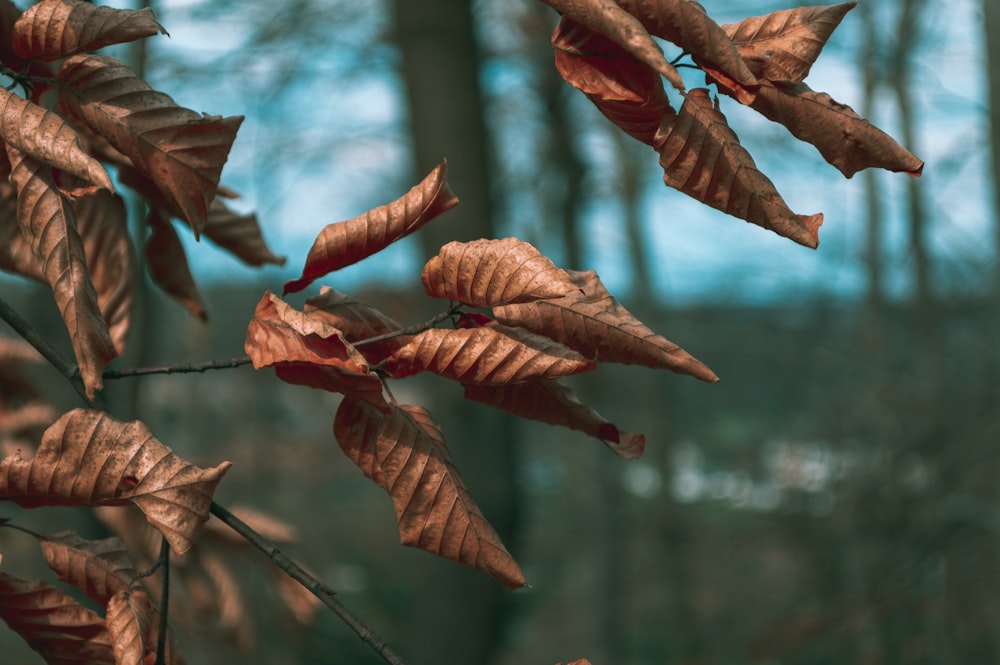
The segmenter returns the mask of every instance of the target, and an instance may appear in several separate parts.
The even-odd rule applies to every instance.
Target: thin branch
[[[389,665],[406,665],[405,661],[384,641],[336,599],[334,590],[307,572],[272,543],[259,534],[222,505],[214,501],[211,505],[211,513],[233,529],[268,557],[280,569],[293,579],[300,583],[325,605],[329,608],[346,624]]]
[[[462,303],[453,303],[449,310],[442,312],[423,322],[394,331],[359,341],[350,343],[355,347],[358,347],[383,341],[405,335],[413,335],[427,330],[448,319],[461,309]]]
[[[162,587],[160,604],[159,630],[158,635],[155,665],[167,665],[165,656],[168,627],[167,623],[169,596],[169,560],[170,548],[165,535],[162,539],[160,552],[157,564],[163,569]]]
[[[73,387],[89,406],[104,410],[104,405],[99,395],[92,400],[88,398],[77,366],[68,361],[63,355],[26,320],[4,300],[0,297],[0,319],[4,320],[8,325],[33,347],[70,382]]]
[[[250,364],[252,362],[249,356],[243,356],[225,360],[216,360],[194,364],[182,364],[136,368],[121,370],[109,370],[104,372],[103,376],[104,380],[110,380],[157,374],[192,373],[202,373],[210,370],[234,368]]]

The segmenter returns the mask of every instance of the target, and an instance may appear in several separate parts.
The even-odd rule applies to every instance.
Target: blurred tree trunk
[[[870,341],[873,346],[880,346],[885,298],[883,289],[882,250],[882,224],[883,208],[879,188],[879,178],[875,169],[866,169],[863,174],[864,182],[866,229],[864,258],[868,280],[868,288],[866,296]],[[871,2],[864,2],[859,7],[864,25],[863,48],[859,50],[859,62],[863,83],[862,117],[872,120],[874,115],[876,93],[881,77],[880,41],[876,32],[876,23]]]
[[[421,176],[446,157],[449,164],[449,182],[462,203],[418,233],[426,256],[436,254],[439,247],[449,241],[494,237],[493,206],[490,189],[490,150],[479,83],[480,55],[475,33],[471,0],[394,1],[396,39],[400,48],[414,148],[414,178]],[[410,639],[400,650],[412,665],[490,664],[503,640],[510,601],[507,590],[481,573],[471,574],[434,562],[420,569],[417,594],[409,621]],[[457,404],[451,392],[430,407],[447,438],[467,486],[512,553],[517,556],[515,539],[519,502],[515,483],[518,460],[514,419],[484,407]]]
[[[995,0],[982,0],[982,9],[984,21],[986,60],[986,69],[988,80],[988,109],[991,135],[990,140],[993,170],[993,194],[995,234],[995,255],[1000,258],[1000,6]],[[1000,302],[1000,259],[994,258],[993,295]]]

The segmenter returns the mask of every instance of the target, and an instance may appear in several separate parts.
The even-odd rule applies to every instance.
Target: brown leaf
[[[579,659],[566,664],[569,665],[591,665],[590,661],[586,659]],[[560,663],[556,665],[561,665],[561,663]]]
[[[724,116],[712,102],[708,90],[699,88],[689,92],[677,117],[665,117],[653,146],[659,152],[665,183],[714,208],[768,229],[812,249],[818,245],[818,230],[822,222],[822,214],[806,216],[794,214],[778,193],[769,179],[758,170],[750,154],[741,146],[738,138],[728,125]]]
[[[118,665],[145,665],[153,663],[155,657],[159,630],[159,614],[153,606],[147,593],[139,587],[116,593],[108,603],[106,619],[107,632],[112,641],[115,660]],[[181,661],[177,649],[168,631],[165,653],[165,660],[168,665],[178,665]]]
[[[60,505],[121,505],[131,502],[141,509],[149,522],[163,533],[175,553],[182,554],[190,549],[199,530],[207,519],[214,489],[230,465],[228,461],[209,469],[201,469],[182,460],[153,436],[145,425],[138,421],[121,423],[102,412],[77,409],[64,415],[46,431],[34,458],[26,461],[18,456],[9,457],[0,462],[0,499],[10,500],[25,507]]]
[[[580,402],[570,388],[552,380],[536,380],[519,384],[495,386],[465,384],[464,398],[487,405],[520,417],[577,430],[602,441],[619,456],[625,459],[639,458],[644,450],[645,436],[622,431],[599,415],[594,409]]]
[[[485,572],[511,589],[525,586],[524,575],[466,489],[452,460],[440,430],[425,409],[413,406],[394,406],[387,416],[361,402],[346,397],[339,407],[334,422],[334,434],[345,453],[362,471],[390,494],[396,511],[402,544],[427,551]]]
[[[113,191],[114,187],[104,167],[95,159],[86,153],[81,146],[80,139],[75,130],[60,116],[22,98],[10,91],[0,88],[0,138],[9,145],[39,160],[102,188]]]
[[[348,341],[355,345],[368,361],[373,364],[380,362],[411,339],[410,335],[400,335],[377,342],[361,344],[359,342],[389,334],[401,330],[402,326],[395,321],[372,306],[354,299],[331,288],[323,286],[318,296],[314,296],[306,300],[304,312],[327,321],[341,332]]]
[[[14,26],[13,45],[14,52],[23,57],[51,60],[101,48],[108,45],[127,42],[159,33],[169,34],[156,20],[152,10],[147,7],[140,10],[116,9],[96,5],[78,0],[42,0],[23,13]]]
[[[637,59],[665,77],[677,89],[683,91],[685,87],[679,72],[665,59],[662,50],[636,16],[619,6],[623,2],[612,0],[542,0],[547,4],[566,16],[605,36],[620,45]]]
[[[649,33],[668,40],[690,53],[695,62],[701,67],[712,70],[718,79],[726,81],[744,103],[752,101],[758,80],[747,66],[722,28],[708,16],[703,7],[694,0],[617,0],[622,7],[637,18]]]
[[[391,203],[373,209],[354,219],[328,225],[320,232],[308,254],[301,277],[285,283],[284,294],[301,291],[321,276],[358,262],[380,251],[392,243],[414,232],[439,215],[458,204],[458,199],[447,184],[447,165],[443,161],[406,194]]]
[[[206,224],[209,204],[215,195],[222,169],[243,118],[239,116],[226,118],[202,115],[179,106],[168,96],[153,89],[116,59],[95,55],[75,55],[66,60],[57,75],[64,84],[60,94],[59,107],[64,114],[80,119],[130,159],[139,170],[155,182],[163,194],[173,201],[198,237]]]
[[[504,304],[529,302],[540,299],[561,297],[575,288],[565,271],[558,268],[529,243],[511,237],[500,240],[482,239],[470,242],[451,242],[443,246],[436,257],[431,258],[424,267],[421,277],[426,293],[432,297],[456,300],[473,307],[485,307]]]
[[[38,262],[44,266],[44,274],[53,292],[72,342],[87,395],[90,399],[102,387],[102,373],[107,363],[117,355],[102,314],[87,266],[84,248],[77,231],[75,216],[69,203],[55,188],[50,168],[7,145],[7,153],[12,165],[11,179],[18,189],[17,215],[22,234],[31,246]]]
[[[573,350],[549,338],[517,328],[492,323],[478,328],[449,330],[434,328],[418,334],[384,361],[383,368],[392,377],[400,379],[426,370],[464,383],[496,385],[521,382],[536,378],[557,378],[593,369],[597,364]]]
[[[94,612],[84,607],[64,592],[41,581],[25,581],[0,572],[0,617],[51,665],[116,665],[110,638],[105,628],[105,621]]]
[[[207,321],[207,314],[190,269],[184,248],[178,235],[171,222],[162,215],[161,211],[151,208],[147,221],[150,233],[145,246],[146,267],[152,280],[168,295],[185,307],[190,313],[203,321]]]
[[[585,94],[606,117],[631,136],[644,143],[651,145],[664,115],[674,114],[658,73],[644,63],[636,59],[622,47],[606,37],[567,17],[562,17],[551,39],[555,53],[555,64],[562,78]]]
[[[873,167],[920,176],[924,163],[889,136],[861,117],[849,106],[836,102],[828,94],[812,91],[804,82],[788,86],[763,83],[751,107],[772,121],[782,124],[797,138],[815,146],[826,160],[849,178],[862,169]]]
[[[71,530],[40,537],[40,544],[47,563],[62,581],[72,585],[103,606],[117,593],[125,591],[136,581],[138,574],[121,540],[115,537],[99,540],[84,540]]]
[[[45,277],[42,271],[42,264],[35,255],[30,243],[23,237],[17,217],[17,201],[16,194],[12,188],[9,194],[0,196],[0,269],[31,279],[45,283]]]
[[[841,4],[824,6],[808,6],[776,11],[766,15],[747,18],[738,23],[722,25],[723,29],[735,46],[742,59],[757,78],[777,82],[798,83],[804,79],[830,36],[845,16],[858,2],[852,0]]]
[[[210,204],[204,232],[205,236],[215,244],[250,266],[259,266],[267,264],[284,265],[286,261],[285,257],[276,256],[269,248],[264,239],[255,213],[242,215],[229,209],[217,196]]]
[[[381,409],[387,409],[382,393],[381,380],[370,369],[367,361],[328,320],[314,312],[299,312],[269,291],[262,298],[248,327],[245,348],[255,368],[274,367],[277,377],[289,383],[304,385],[356,397],[369,402]]]
[[[22,58],[14,52],[12,44],[14,37],[14,25],[22,13],[20,9],[10,0],[0,0],[0,62],[14,72],[24,72],[38,80],[33,81],[31,99],[37,103],[43,94],[52,86],[46,81],[52,77],[52,71],[48,64],[38,60]]]
[[[248,606],[240,584],[228,566],[217,556],[206,551],[200,551],[199,561],[214,588],[213,598],[219,618],[219,627],[232,636],[238,648],[245,653],[254,649],[254,636],[252,618],[247,610]]]
[[[708,382],[718,381],[718,377],[708,368],[674,343],[658,335],[637,319],[610,294],[594,270],[582,272],[567,271],[579,289],[562,298],[494,308],[494,313],[498,321],[513,326],[520,326],[539,334],[558,340],[585,356],[599,361],[642,365],[657,369],[664,369],[687,374]]]
[[[302,625],[312,625],[316,612],[322,607],[322,602],[312,593],[301,584],[276,568],[272,568],[272,582],[279,597],[289,610],[295,619]]]

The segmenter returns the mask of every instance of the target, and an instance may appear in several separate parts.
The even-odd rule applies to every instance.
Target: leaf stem
[[[166,641],[168,629],[169,581],[169,560],[170,548],[165,535],[161,542],[161,547],[157,565],[162,568],[163,572],[160,606],[159,629],[158,634],[155,665],[166,665]]]
[[[383,640],[376,635],[370,628],[338,601],[333,590],[321,581],[307,572],[297,563],[286,555],[271,542],[259,534],[222,505],[214,501],[211,505],[211,513],[233,529],[263,553],[280,569],[287,575],[301,584],[330,609],[346,624],[389,665],[406,665],[405,661]]]
[[[109,370],[104,372],[103,376],[104,380],[110,380],[148,375],[161,374],[190,373],[202,373],[210,370],[234,368],[250,364],[252,362],[249,356],[244,356],[223,360],[216,360],[193,364],[181,364],[135,368],[120,370]]]

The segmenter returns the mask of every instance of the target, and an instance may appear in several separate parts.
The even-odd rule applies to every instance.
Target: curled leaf
[[[256,214],[251,213],[245,215],[237,213],[228,208],[217,196],[210,204],[204,232],[206,238],[250,266],[259,266],[267,264],[285,265],[286,259],[273,253],[264,240]]]
[[[393,406],[390,414],[382,414],[364,403],[347,398],[341,403],[334,421],[334,434],[342,450],[368,476],[391,495],[396,512],[402,544],[427,551],[485,572],[511,589],[526,586],[523,574],[467,490],[451,458],[440,429],[424,408],[412,406]]]
[[[448,330],[435,328],[419,333],[382,363],[384,369],[391,377],[400,378],[427,371],[464,383],[496,385],[521,382],[536,378],[554,378],[591,370],[597,365],[575,351],[546,337],[521,329],[492,323],[478,328]]]
[[[214,489],[230,465],[227,461],[211,469],[201,469],[181,459],[153,436],[145,425],[138,421],[122,423],[101,412],[77,409],[64,415],[47,430],[33,459],[26,460],[17,455],[6,458],[0,463],[0,499],[12,501],[25,507],[60,505],[122,505],[132,502],[143,511],[148,522],[163,533],[175,553],[182,554],[190,549],[199,530],[207,519]]]
[[[447,184],[447,163],[442,162],[403,196],[393,202],[373,209],[354,219],[328,225],[320,232],[308,254],[301,277],[285,283],[284,294],[301,291],[321,276],[358,262],[380,251],[392,243],[414,232],[439,215],[458,204],[458,199]]]
[[[579,401],[571,389],[553,380],[536,380],[518,384],[495,386],[466,384],[464,395],[465,399],[481,403],[504,411],[520,417],[580,431],[605,443],[611,450],[624,459],[635,459],[642,455],[645,445],[644,434],[634,434],[620,430],[613,424],[601,417],[595,410]]]
[[[635,317],[610,294],[594,270],[582,272],[568,271],[578,289],[562,298],[494,308],[496,320],[511,326],[519,326],[559,341],[587,357],[603,362],[636,364],[688,374],[705,381],[713,382],[719,379],[711,370],[674,343],[655,333]]]
[[[345,338],[357,347],[370,363],[379,362],[411,339],[409,335],[392,336],[379,342],[356,344],[402,330],[401,325],[369,304],[359,301],[328,287],[321,287],[320,295],[308,298],[305,304],[304,311],[309,314],[325,320],[342,332]]]
[[[565,271],[561,270],[529,243],[513,238],[506,238],[501,240],[478,240],[470,242],[450,242],[441,248],[438,255],[430,259],[425,266],[421,277],[426,293],[432,297],[456,300],[473,307],[485,307],[504,304],[529,302],[540,299],[560,297],[575,288]]]
[[[110,600],[107,606],[106,624],[108,634],[112,640],[115,660],[118,665],[145,665],[155,660],[159,629],[159,614],[153,606],[148,594],[142,588],[133,588],[118,592]],[[177,665],[181,662],[178,651],[168,632],[164,657],[167,665]]]
[[[40,538],[40,544],[47,563],[62,581],[72,585],[103,606],[117,593],[127,590],[139,576],[121,540],[115,537],[99,540],[85,540],[72,531],[64,531]]]
[[[822,222],[822,214],[805,216],[793,214],[769,179],[757,169],[752,157],[742,146],[721,112],[712,101],[707,90],[700,88],[689,92],[677,117],[665,117],[654,143],[664,170],[664,182],[703,203],[746,221],[762,226],[807,247],[814,248],[818,245],[818,230]]]
[[[95,5],[79,0],[41,0],[23,13],[15,24],[12,45],[15,53],[22,57],[52,60],[87,51],[96,50],[108,45],[131,41],[159,33],[167,34],[166,30],[157,22],[151,9],[147,7],[139,10],[119,9]]]

